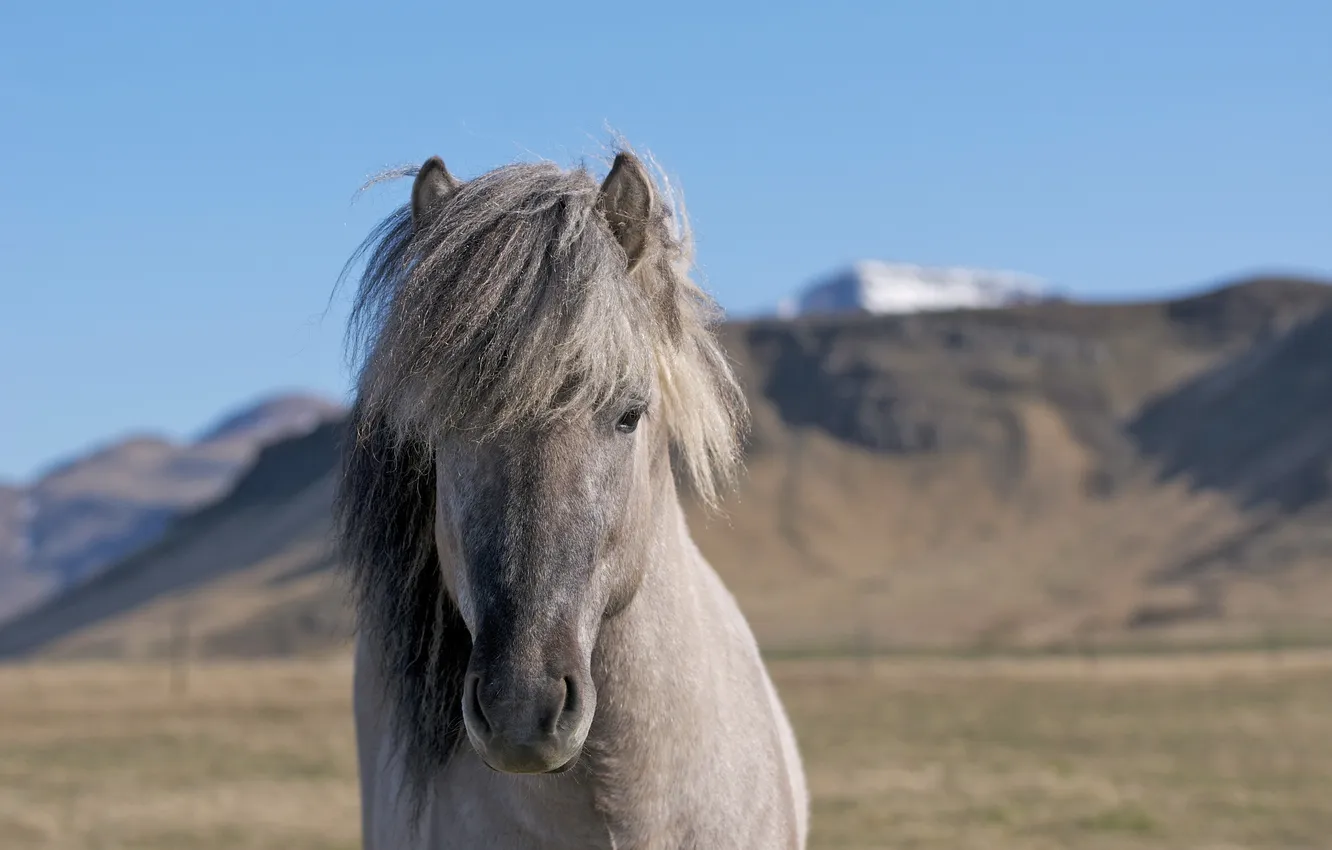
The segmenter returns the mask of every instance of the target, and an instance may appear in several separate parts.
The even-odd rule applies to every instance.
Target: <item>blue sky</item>
[[[350,379],[341,347],[346,297],[328,301],[342,263],[374,222],[406,197],[401,182],[352,198],[369,173],[439,153],[462,178],[515,159],[549,158],[568,165],[599,153],[612,128],[655,156],[683,187],[697,235],[700,278],[733,313],[763,309],[826,270],[858,257],[998,267],[1038,274],[1082,298],[1126,298],[1180,291],[1257,269],[1332,271],[1332,3],[1121,0],[1106,2],[668,3],[664,4],[476,3],[7,3],[0,20],[0,478],[25,478],[58,457],[133,430],[188,436],[234,405],[277,390],[301,387],[343,397]]]

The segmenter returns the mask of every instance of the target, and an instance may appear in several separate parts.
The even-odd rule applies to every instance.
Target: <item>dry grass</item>
[[[815,792],[815,846],[826,848],[1173,848],[1260,848],[1270,850],[1324,846],[1332,832],[1332,715],[1332,658],[1323,655],[1275,660],[1258,656],[1103,661],[1094,667],[1077,661],[883,663],[866,672],[846,663],[785,669],[782,689],[798,722]]]
[[[1332,828],[1332,655],[1304,653],[1279,659],[1252,655],[1101,660],[1095,667],[1073,660],[971,661],[777,661],[773,669],[797,724],[815,796],[814,848],[1210,848],[1297,848],[1323,846]],[[0,669],[0,846],[10,850],[277,848],[303,850],[358,847],[355,766],[348,701],[349,664],[339,661],[194,668],[184,694],[172,694],[166,668],[146,665],[54,665]]]
[[[184,694],[172,694],[166,667],[105,664],[14,668],[0,672],[0,847],[72,850],[185,850],[263,848],[306,850],[358,847],[358,802],[354,792],[355,762],[349,704],[350,669],[347,662],[193,669]]]

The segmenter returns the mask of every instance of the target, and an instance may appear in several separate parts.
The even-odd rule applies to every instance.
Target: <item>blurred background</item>
[[[375,172],[440,155],[462,179],[519,159],[599,168],[618,137],[657,159],[683,194],[697,237],[697,276],[728,313],[720,331],[755,411],[745,476],[718,518],[689,506],[693,534],[747,613],[798,729],[814,795],[813,848],[1306,848],[1332,836],[1332,829],[1332,257],[1332,8],[1320,2],[701,3],[660,5],[9,3],[0,13],[0,827],[4,848],[358,848],[360,842],[349,698],[351,618],[328,533],[335,461],[352,375],[342,344],[351,291],[334,291],[342,266],[376,222],[407,199],[403,181],[358,191]]]

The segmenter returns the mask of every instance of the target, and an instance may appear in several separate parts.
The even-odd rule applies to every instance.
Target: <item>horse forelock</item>
[[[711,505],[738,465],[747,411],[740,388],[712,331],[720,313],[714,301],[691,280],[692,246],[687,217],[669,182],[660,178],[651,230],[652,251],[626,276],[625,256],[597,206],[599,184],[585,168],[565,170],[549,163],[507,165],[463,183],[425,228],[414,230],[409,204],[397,209],[367,239],[352,259],[367,259],[349,326],[352,344],[361,361],[357,396],[369,409],[380,410],[399,433],[430,441],[444,433],[465,431],[481,438],[530,423],[592,409],[656,384],[662,392],[657,404],[694,489]]]

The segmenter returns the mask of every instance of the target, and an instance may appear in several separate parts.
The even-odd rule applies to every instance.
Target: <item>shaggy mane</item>
[[[721,311],[690,278],[691,242],[686,218],[665,201],[660,190],[649,227],[651,251],[630,276],[625,274],[626,257],[596,205],[600,185],[586,169],[563,170],[551,163],[505,165],[463,184],[424,231],[414,231],[409,204],[398,209],[376,228],[351,259],[368,258],[349,325],[355,351],[363,357],[358,396],[368,409],[382,412],[401,437],[429,440],[448,431],[471,431],[480,439],[536,420],[556,418],[604,405],[620,393],[647,385],[655,371],[664,395],[658,406],[692,485],[712,505],[739,461],[739,440],[747,415],[742,393],[711,330]],[[401,169],[393,175],[411,176],[416,169]]]

